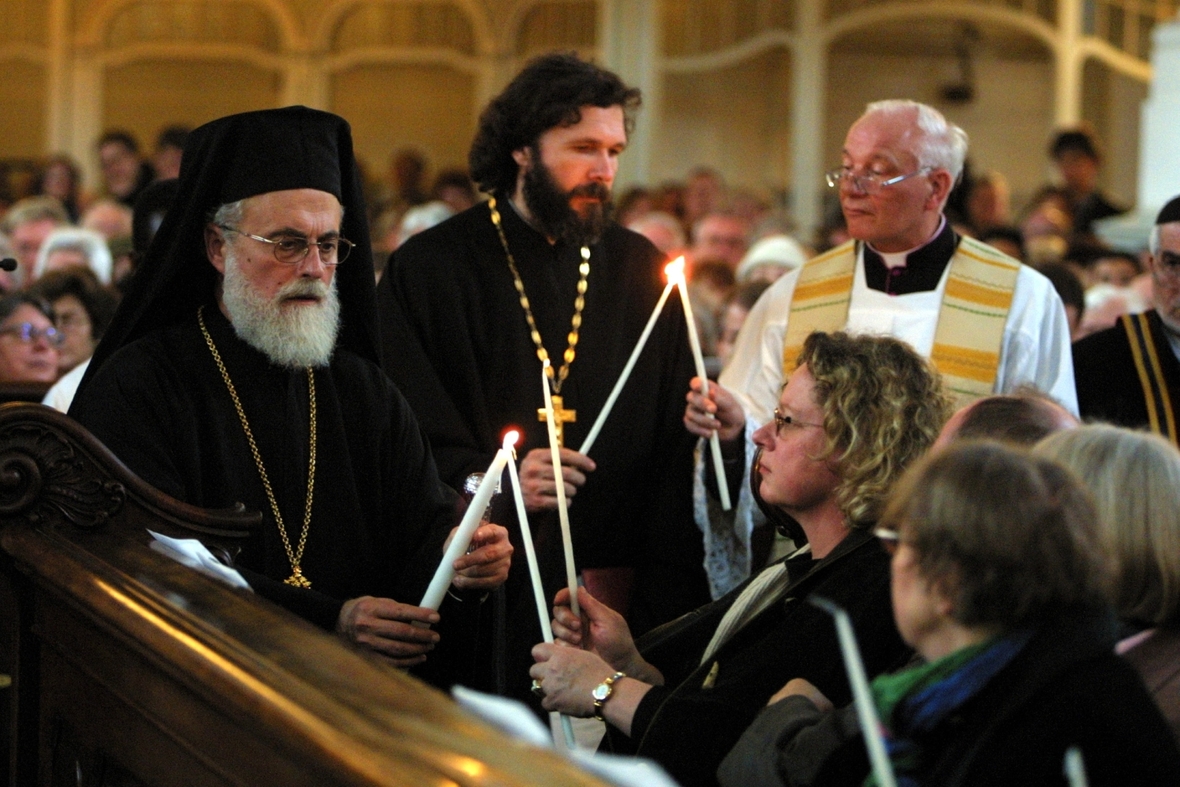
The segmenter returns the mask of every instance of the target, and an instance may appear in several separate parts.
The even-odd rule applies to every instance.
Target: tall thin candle
[[[484,512],[499,481],[517,436],[515,432],[511,432],[506,437],[502,448],[498,450],[492,463],[479,486],[464,515],[419,606],[435,610],[440,606],[444,595],[453,580],[455,572],[452,564],[467,551],[473,536],[481,521]]]
[[[826,611],[833,616],[847,674],[852,691],[859,722],[877,784],[881,787],[896,787],[897,781],[880,732],[880,723],[850,619],[846,611],[828,599],[813,595],[809,600],[812,604]]]
[[[687,324],[690,344],[698,377],[701,381],[702,393],[708,393],[708,379],[694,317],[689,298],[685,276],[682,268],[669,276],[675,277],[679,291]],[[726,511],[732,509],[718,434],[715,430],[709,438],[709,442],[722,509]]]
[[[568,512],[568,505],[565,493],[559,444],[557,438],[550,386],[547,373],[550,367],[549,359],[543,361],[542,379],[546,421],[557,495],[559,520],[562,536],[568,586],[570,594],[571,608],[575,615],[580,615],[580,608],[577,598],[577,582]]]
[[[675,284],[672,271],[682,271],[685,257],[681,256],[667,266],[668,282],[622,372],[580,449],[579,453],[588,454],[636,363]]]
[[[551,644],[554,640],[549,613],[546,603],[533,541],[515,463],[515,455],[507,464],[523,543],[534,594],[535,601],[544,642]],[[577,747],[570,717],[557,713],[560,717],[567,747],[571,749]],[[511,437],[513,444],[518,436],[516,432],[511,432],[505,437],[506,441]]]

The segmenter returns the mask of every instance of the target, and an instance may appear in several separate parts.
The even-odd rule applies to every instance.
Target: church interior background
[[[384,176],[393,152],[409,147],[423,152],[433,170],[463,165],[479,110],[530,56],[556,49],[577,51],[607,65],[644,90],[645,103],[619,176],[619,186],[682,179],[694,164],[712,165],[732,184],[761,191],[792,211],[800,227],[816,226],[824,189],[821,173],[838,162],[843,133],[868,101],[901,96],[933,104],[970,133],[972,167],[998,170],[1008,178],[1016,208],[1052,175],[1045,148],[1054,129],[1086,121],[1106,145],[1105,190],[1128,205],[1135,202],[1141,108],[1151,80],[1151,31],[1156,24],[1176,18],[1178,0],[298,0],[0,0],[0,166],[13,178],[47,154],[67,152],[82,164],[89,188],[98,184],[94,142],[106,128],[128,128],[149,151],[159,130],[170,124],[196,125],[229,112],[299,103],[335,111],[352,122],[358,157],[371,176]]]

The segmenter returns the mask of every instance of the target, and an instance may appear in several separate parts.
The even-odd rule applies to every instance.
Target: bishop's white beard
[[[224,305],[238,337],[266,355],[276,365],[295,368],[328,365],[335,346],[339,325],[340,306],[334,276],[329,286],[317,279],[296,279],[285,285],[270,300],[261,295],[242,273],[232,248],[227,248],[222,296]],[[313,296],[321,299],[318,304],[283,307],[284,300],[300,296]]]

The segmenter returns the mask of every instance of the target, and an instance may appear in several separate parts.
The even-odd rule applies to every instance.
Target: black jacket
[[[936,729],[918,741],[928,758],[919,783],[941,787],[1028,786],[1065,785],[1063,762],[1066,749],[1077,745],[1083,756],[1089,785],[1180,785],[1180,750],[1134,669],[1113,653],[1114,631],[1107,616],[1079,613],[1066,615],[1043,628],[1007,667]],[[723,762],[718,778],[725,787],[761,787],[765,785],[861,785],[869,769],[853,707],[821,715],[808,700],[796,696],[767,709]]]

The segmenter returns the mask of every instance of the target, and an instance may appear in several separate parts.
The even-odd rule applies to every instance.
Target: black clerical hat
[[[1158,225],[1180,221],[1180,195],[1170,200],[1161,210],[1154,224]]]
[[[212,211],[221,205],[263,193],[309,187],[336,195],[344,207],[341,234],[356,245],[347,262],[340,265],[335,274],[341,305],[341,329],[337,345],[379,363],[374,276],[371,246],[360,176],[354,157],[350,127],[344,119],[326,112],[298,106],[237,114],[212,121],[191,132],[184,151],[175,199],[131,280],[119,310],[96,351],[83,384],[114,351],[155,329],[196,319],[197,307],[213,303],[218,275],[205,254],[204,231]]]

